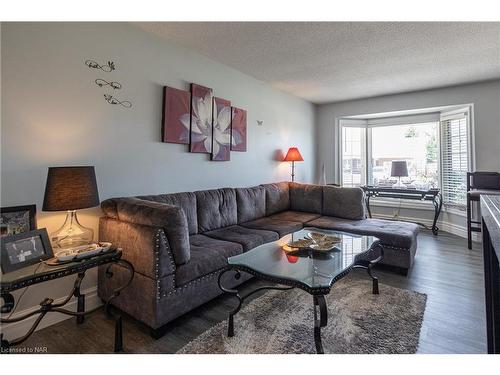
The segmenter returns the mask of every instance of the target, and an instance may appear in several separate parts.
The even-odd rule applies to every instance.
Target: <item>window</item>
[[[366,160],[365,145],[365,129],[351,126],[346,126],[342,128],[342,181],[345,186],[359,186],[364,184],[366,167],[365,160]]]
[[[469,157],[469,142],[467,120],[468,118],[467,113],[462,113],[449,117],[443,117],[441,122],[443,151],[442,152],[442,187],[443,201],[445,204],[457,206],[464,206],[466,201],[466,174],[469,169],[470,162]]]
[[[399,160],[407,161],[408,177],[402,179],[407,185],[419,189],[425,189],[439,186],[438,169],[438,122],[406,125],[380,126],[369,129],[371,133],[371,156],[369,185],[390,187],[397,182],[397,177],[391,177],[391,169],[392,161]]]
[[[417,189],[442,188],[443,202],[448,205],[459,206],[465,205],[466,183],[466,171],[470,169],[470,134],[468,122],[468,110],[461,109],[458,113],[441,114],[439,112],[405,116],[368,119],[340,119],[341,146],[340,155],[341,182],[343,186],[353,187],[367,185],[390,187],[398,182],[398,178],[391,176],[392,161],[403,160],[407,162],[408,177],[403,177],[402,181],[407,187]]]

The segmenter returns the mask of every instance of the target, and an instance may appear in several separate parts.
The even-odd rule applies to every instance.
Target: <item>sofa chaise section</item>
[[[348,232],[357,234],[372,235],[379,238],[384,250],[384,257],[380,263],[394,267],[402,274],[407,274],[408,270],[412,267],[417,247],[418,225],[412,223],[375,219],[367,219],[364,196],[364,192],[359,188],[341,188],[333,186],[326,186],[291,183],[289,184],[290,210],[272,215],[268,218],[281,218],[286,217],[292,220],[307,217],[302,215],[315,215],[311,219],[302,221],[303,227],[314,227]]]
[[[418,225],[411,223],[374,219],[349,220],[340,218],[323,216],[309,222],[308,226],[347,232],[357,234],[374,236],[380,239],[380,243],[384,249],[384,257],[380,263],[396,267],[400,273],[406,275],[408,271],[412,266],[416,252],[417,246]]]
[[[371,235],[380,239],[380,243],[384,249],[384,257],[380,263],[397,268],[399,272],[405,275],[412,266],[416,252],[417,246],[418,225],[413,223],[366,218],[366,210],[364,204],[364,194],[361,188],[341,188],[330,186],[323,186],[323,199],[322,216],[307,222],[307,226],[348,232],[356,234]]]

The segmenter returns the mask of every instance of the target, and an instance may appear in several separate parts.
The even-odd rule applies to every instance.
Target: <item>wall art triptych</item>
[[[195,153],[205,153],[210,154],[213,161],[230,161],[230,151],[247,151],[247,120],[246,111],[232,106],[230,101],[213,96],[213,89],[192,83],[190,92],[164,86],[162,129],[162,141],[168,143],[189,144],[189,151]]]

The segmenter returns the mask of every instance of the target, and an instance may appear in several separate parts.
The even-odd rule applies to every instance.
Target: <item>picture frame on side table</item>
[[[36,205],[13,206],[0,208],[0,237],[13,235],[37,229],[36,228]]]
[[[5,274],[48,259],[53,258],[53,252],[48,235],[47,230],[45,228],[37,230],[30,231],[8,236],[1,237],[1,271]]]

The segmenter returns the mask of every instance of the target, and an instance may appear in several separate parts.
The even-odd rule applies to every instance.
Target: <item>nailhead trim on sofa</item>
[[[168,250],[168,241],[164,232],[163,229],[159,229],[156,234],[155,245],[155,271],[157,288],[156,299],[160,300],[162,293],[160,280],[159,275],[159,268],[160,246],[160,239],[164,241],[167,250]],[[169,258],[170,265],[175,269],[176,266],[170,251],[167,251],[166,252]],[[175,272],[173,275],[174,281],[175,286]]]
[[[164,292],[161,296],[161,297],[165,297],[176,293],[182,292],[182,290],[187,288],[193,285],[201,283],[202,281],[207,279],[212,278],[218,275],[222,269],[221,269],[214,271],[199,278],[191,281],[179,287],[177,287],[173,290],[172,291]]]

